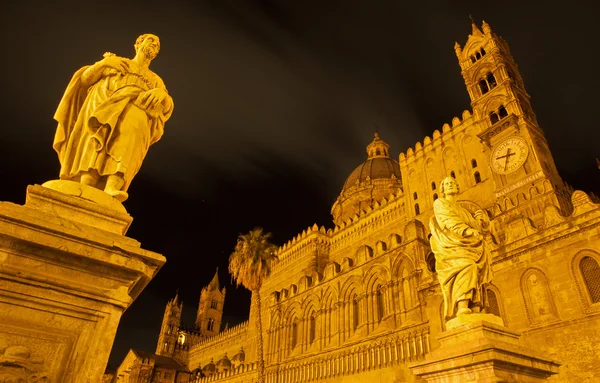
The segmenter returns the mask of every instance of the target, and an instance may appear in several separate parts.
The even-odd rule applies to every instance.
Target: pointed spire
[[[377,130],[376,130],[374,134],[374,138],[372,142],[366,148],[369,159],[373,158],[382,157],[389,157],[389,150],[390,146],[381,139]]]
[[[482,27],[483,31],[486,35],[490,35],[492,31],[491,28],[491,27],[488,23],[483,20],[482,23]]]
[[[457,57],[458,56],[462,54],[462,49],[459,43],[457,42],[455,42],[454,49],[456,53]]]
[[[220,290],[220,287],[218,273],[218,266],[215,273],[215,274],[213,278],[208,286],[208,290],[211,291],[216,291]]]
[[[176,305],[178,304],[179,300],[179,295],[178,297],[179,291],[179,289],[176,290],[176,294],[175,296],[172,300],[172,302]]]
[[[481,36],[482,34],[481,30],[478,28],[472,16],[470,15],[469,15],[472,25],[472,31],[471,35],[474,36]]]

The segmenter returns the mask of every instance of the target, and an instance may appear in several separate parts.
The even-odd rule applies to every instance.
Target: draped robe
[[[430,244],[436,258],[436,269],[444,299],[444,312],[446,317],[454,316],[456,304],[459,300],[470,299],[474,302],[481,302],[481,288],[482,284],[490,283],[492,275],[490,267],[491,259],[490,251],[486,249],[484,237],[487,231],[479,220],[475,219],[469,211],[456,203],[440,197],[434,203],[434,214],[430,221],[431,236]],[[466,237],[465,232],[469,228],[473,229],[480,234]]]
[[[53,146],[58,155],[61,164],[60,179],[79,181],[82,173],[94,170],[101,176],[98,187],[103,188],[107,176],[119,173],[125,181],[121,190],[126,191],[132,179],[138,171],[149,147],[160,139],[164,131],[164,125],[173,112],[173,103],[170,97],[152,109],[146,109],[139,103],[138,98],[149,90],[159,87],[167,91],[160,77],[149,70],[142,71],[132,60],[127,59],[132,70],[125,75],[113,69],[104,69],[100,79],[89,87],[83,84],[82,75],[89,66],[83,67],[76,72],[69,84],[54,116],[58,124]]]

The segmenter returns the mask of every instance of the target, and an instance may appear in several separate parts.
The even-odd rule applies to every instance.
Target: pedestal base
[[[534,350],[521,346],[519,342],[520,334],[510,330],[503,326],[483,321],[468,323],[442,333],[438,337],[440,347],[432,353],[425,361],[416,363],[409,366],[413,373],[429,383],[535,383],[542,382],[552,375],[558,373],[559,363]]]
[[[121,315],[151,280],[165,262],[164,256],[140,248],[140,243],[123,235],[132,220],[120,203],[106,198],[104,206],[85,197],[67,194],[36,185],[28,187],[25,206],[0,201],[0,381],[41,381],[44,376],[50,382],[101,383]],[[82,194],[91,192],[78,187]]]

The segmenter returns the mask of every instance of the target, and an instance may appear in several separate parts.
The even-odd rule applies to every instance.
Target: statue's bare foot
[[[128,193],[120,189],[124,183],[124,179],[118,175],[110,175],[107,180],[106,186],[104,192],[112,196],[120,202],[125,201],[128,197]]]
[[[471,309],[467,307],[468,308],[459,308],[457,311],[457,315],[470,314],[472,313],[472,311]]]
[[[128,193],[123,191],[117,190],[115,190],[109,189],[108,188],[104,190],[105,192],[106,193],[110,195],[116,199],[120,202],[121,202],[125,201],[128,197]]]

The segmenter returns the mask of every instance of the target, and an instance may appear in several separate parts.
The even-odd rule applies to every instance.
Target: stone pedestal
[[[121,316],[164,264],[166,259],[159,254],[141,249],[139,242],[124,236],[132,220],[122,205],[113,198],[98,190],[67,181],[50,181],[47,186],[28,186],[25,206],[0,201],[0,381],[97,383],[101,382]]]
[[[485,321],[479,320],[458,326],[439,335],[440,347],[429,356],[425,361],[414,363],[409,366],[413,373],[428,383],[534,383],[542,382],[552,375],[558,373],[559,363],[543,355],[536,350],[524,347],[519,342],[520,334],[510,330],[506,327]]]

